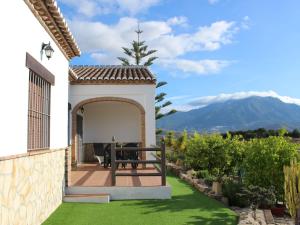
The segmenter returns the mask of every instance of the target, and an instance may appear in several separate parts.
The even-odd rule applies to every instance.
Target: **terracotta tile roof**
[[[70,59],[76,56],[80,56],[80,50],[72,34],[69,29],[67,24],[55,0],[25,0],[25,2],[31,10],[35,16],[46,30],[53,38],[67,58]]]
[[[148,83],[155,84],[156,80],[155,76],[153,75],[147,67],[141,66],[121,66],[117,65],[113,66],[100,66],[72,66],[69,71],[69,76],[71,83],[130,83]]]

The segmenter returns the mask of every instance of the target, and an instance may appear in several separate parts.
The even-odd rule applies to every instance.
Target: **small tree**
[[[280,136],[278,137],[271,137],[263,139],[253,139],[247,142],[245,146],[245,150],[243,164],[243,171],[244,169],[243,179],[246,185],[255,185],[267,188],[273,186],[275,190],[276,197],[278,201],[283,201],[284,193],[284,175],[283,170],[284,166],[289,165],[291,160],[298,156],[298,145],[291,142],[290,139]]]
[[[175,145],[175,149],[176,151],[184,153],[186,150],[187,143],[188,139],[188,134],[186,130],[184,130],[177,139]]]
[[[175,133],[174,131],[168,131],[165,137],[165,143],[167,147],[172,148],[173,148],[176,142]]]
[[[291,134],[292,137],[295,138],[299,138],[300,136],[300,131],[298,129],[294,129]]]
[[[118,58],[122,63],[123,66],[136,65],[151,66],[153,63],[158,57],[152,55],[158,51],[156,50],[148,50],[148,46],[146,44],[145,46],[145,41],[140,41],[140,36],[143,32],[138,26],[138,30],[134,31],[137,33],[137,41],[133,40],[132,45],[131,43],[132,48],[130,48],[122,47],[125,55],[127,55],[129,58],[123,57],[118,57]],[[166,107],[171,105],[173,103],[170,101],[164,101],[166,96],[166,93],[161,92],[163,93],[158,93],[155,98],[156,107],[155,105],[156,120],[157,120],[165,116],[170,115],[176,112],[176,110],[172,109],[165,113],[162,112],[162,109]],[[160,88],[168,83],[163,81],[157,83],[156,88]],[[134,64],[130,63],[130,57],[134,60]],[[163,131],[159,130],[158,129],[157,133],[161,133]]]

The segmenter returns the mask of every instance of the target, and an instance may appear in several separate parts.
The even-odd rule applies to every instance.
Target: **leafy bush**
[[[283,169],[284,165],[289,165],[290,161],[297,156],[297,145],[291,142],[287,138],[281,137],[270,137],[263,139],[253,139],[249,141],[245,147],[245,158],[243,163],[244,175],[244,181],[247,186],[252,185],[263,187],[267,188],[273,186],[275,189],[277,200],[282,201],[284,192],[284,178]]]
[[[165,140],[166,146],[168,149],[168,155],[166,155],[168,160],[177,164],[184,164],[185,155],[186,147],[188,139],[188,134],[186,130],[182,132],[182,133],[176,140],[175,136],[175,132],[173,131],[168,131]]]
[[[200,170],[196,172],[196,177],[198,178],[202,178],[203,179],[209,176],[210,176],[209,171],[207,170]]]
[[[214,180],[215,181],[217,179],[214,175],[210,174],[208,170],[200,170],[195,172],[197,173],[195,174],[196,178],[200,179],[204,179],[203,180],[207,185],[211,186]]]
[[[204,181],[207,185],[212,186],[213,182],[217,180],[218,178],[216,176],[209,174],[208,176],[204,178]]]
[[[225,180],[222,187],[223,195],[228,198],[230,206],[246,207],[251,205],[254,209],[259,208],[257,207],[264,208],[269,208],[275,204],[275,196],[274,189],[273,187],[265,188],[257,186],[250,185],[249,187],[245,187],[240,181],[229,178]]]
[[[190,138],[185,130],[177,140],[174,136],[174,132],[168,132],[166,143],[172,151],[167,155],[169,160],[176,163],[182,165],[186,168],[198,171],[196,176],[205,180],[209,185],[214,181],[220,181],[225,177],[233,177],[240,176],[242,184],[246,187],[252,185],[264,188],[274,187],[276,197],[278,201],[283,201],[284,187],[284,178],[283,169],[284,165],[288,165],[291,160],[297,156],[297,151],[298,145],[291,142],[288,138],[284,137],[286,130],[282,129],[278,131],[279,137],[272,136],[265,138],[256,138],[246,141],[240,136],[227,134],[226,137],[219,134],[200,134],[195,132]],[[237,184],[229,184],[224,188],[234,189]],[[240,193],[242,200],[244,193]],[[263,128],[260,133],[264,133]]]
[[[188,134],[186,130],[185,129],[177,139],[173,146],[174,146],[174,150],[178,152],[179,153],[185,153],[186,151],[187,144],[188,140]]]
[[[231,206],[246,207],[250,205],[249,203],[248,196],[244,193],[243,192],[244,188],[243,184],[239,181],[232,179],[226,179],[223,183],[222,187],[223,195],[228,198],[229,204]]]
[[[187,165],[196,170],[200,170],[207,169],[210,174],[216,177],[220,180],[224,175],[234,175],[238,170],[240,164],[242,164],[244,148],[244,144],[243,141],[240,141],[238,136],[232,138],[229,134],[225,139],[219,134],[206,134],[202,135],[195,133],[189,140],[187,144],[186,156],[185,160]]]
[[[249,202],[251,205],[253,209],[257,209],[258,207],[263,208],[269,208],[274,205],[275,205],[276,199],[273,187],[265,188],[257,186],[251,185],[242,191],[247,195],[247,197]]]
[[[178,159],[177,155],[172,151],[166,151],[166,158],[169,162],[176,163],[176,162]]]
[[[171,131],[167,132],[165,139],[165,143],[167,147],[172,147],[174,146],[176,142],[175,133],[174,131]]]

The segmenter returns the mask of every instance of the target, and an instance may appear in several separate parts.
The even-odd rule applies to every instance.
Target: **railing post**
[[[112,186],[115,186],[116,184],[116,161],[115,163],[116,159],[116,148],[115,137],[112,138],[111,151],[111,176]]]
[[[162,186],[166,186],[166,154],[165,150],[166,152],[165,145],[165,140],[164,136],[161,140],[161,180]]]

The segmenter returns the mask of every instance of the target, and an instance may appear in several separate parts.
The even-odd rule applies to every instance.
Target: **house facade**
[[[152,74],[146,67],[140,66],[75,66],[70,69],[70,85],[69,102],[71,106],[72,129],[71,130],[72,143],[76,143],[72,147],[72,161],[82,163],[89,157],[86,153],[90,144],[99,143],[110,143],[115,136],[115,142],[128,143],[138,143],[144,147],[150,147],[156,144],[155,133],[155,110],[154,106],[156,78]],[[76,129],[77,125],[76,115],[82,115],[83,118],[82,147],[79,149]],[[151,158],[148,152],[148,157],[144,154],[144,158]]]
[[[7,1],[0,16],[3,31],[0,44],[2,69],[0,87],[0,101],[3,108],[0,112],[2,129],[0,143],[0,224],[41,224],[62,202],[67,194],[96,194],[107,193],[111,199],[170,198],[170,189],[165,183],[165,170],[145,165],[156,162],[162,165],[163,159],[154,160],[153,151],[160,150],[152,147],[156,144],[155,133],[155,89],[156,79],[146,67],[99,66],[70,66],[69,62],[72,58],[80,55],[80,51],[59,9],[55,0],[25,0],[23,1]],[[105,168],[97,160],[96,147],[102,145],[111,146],[109,168]],[[125,144],[135,144],[139,152],[138,159],[116,158],[119,152],[123,152]],[[117,173],[117,162],[124,164],[126,160],[127,165],[121,173]],[[143,162],[138,167],[130,168],[134,163]],[[149,177],[138,178],[148,172]],[[127,171],[134,173],[127,175]],[[149,179],[153,176],[159,177]]]
[[[65,178],[65,158],[68,145],[68,134],[67,130],[68,122],[68,81],[69,59],[80,55],[80,51],[75,42],[57,6],[55,1],[41,1],[25,0],[23,1],[8,1],[4,4],[0,16],[2,29],[0,46],[2,53],[0,57],[3,68],[1,75],[0,90],[0,103],[4,106],[1,111],[1,124],[2,128],[0,142],[0,224],[6,225],[11,224],[41,224],[62,202]],[[54,51],[52,57],[48,59],[43,48],[49,44]]]

